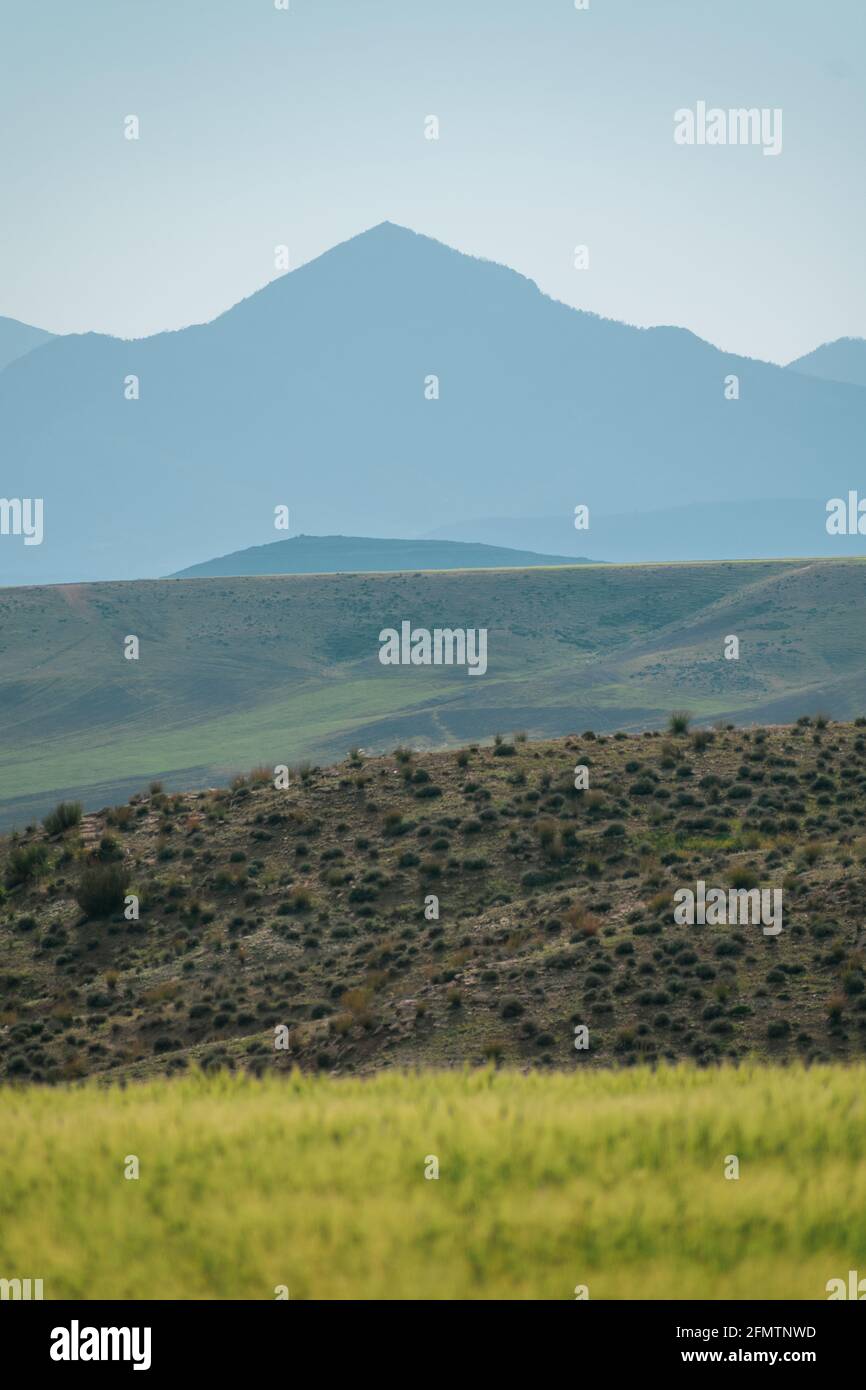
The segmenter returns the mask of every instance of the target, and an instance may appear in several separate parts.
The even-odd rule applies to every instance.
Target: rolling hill
[[[657,566],[580,565],[523,570],[189,579],[6,589],[0,596],[0,824],[22,824],[64,794],[81,797],[90,808],[130,794],[155,775],[174,787],[207,787],[252,764],[340,758],[352,744],[378,750],[402,742],[424,747],[452,745],[516,728],[548,738],[578,729],[642,729],[662,726],[672,708],[687,706],[700,720],[786,721],[817,710],[848,719],[866,709],[866,565],[857,560]],[[379,632],[407,620],[422,627],[488,628],[488,670],[479,680],[456,666],[391,667],[379,664]],[[740,660],[723,660],[723,642],[730,633],[741,638]],[[141,642],[139,660],[124,659],[124,640],[132,634]]]
[[[35,829],[14,841],[0,836],[0,1057],[7,1079],[69,1080],[90,1074],[144,1077],[197,1064],[282,1073],[302,1069],[366,1073],[393,1067],[457,1067],[493,1059],[517,1066],[575,1071],[644,1061],[737,1059],[843,1061],[866,1055],[866,983],[862,952],[866,801],[863,728],[820,723],[769,729],[600,737],[586,732],[559,741],[502,740],[493,747],[415,754],[404,748],[374,759],[358,754],[327,770],[302,767],[278,790],[267,767],[236,779],[229,790],[169,794],[158,786],[76,824]],[[766,888],[783,894],[777,932],[767,935],[760,920],[686,925],[674,919],[675,892],[700,880],[725,888]],[[576,1050],[575,1023],[590,1029],[590,1048]],[[127,891],[139,899],[138,919],[122,916]],[[574,767],[587,768],[589,788],[575,790]]]
[[[217,558],[181,571],[174,578],[221,576],[344,573],[381,573],[398,571],[515,568],[571,564],[587,561],[563,555],[548,555],[482,544],[428,539],[417,540],[332,536],[312,536],[300,535]]]
[[[28,584],[154,576],[273,539],[274,507],[288,506],[294,526],[307,532],[405,536],[481,517],[561,516],[567,530],[579,502],[596,514],[647,513],[688,504],[844,495],[859,479],[866,422],[866,389],[727,354],[676,327],[637,329],[556,303],[515,271],[462,254],[426,237],[385,222],[273,282],[210,323],[131,342],[92,334],[59,336],[0,371],[0,431],[4,440],[4,495],[45,499],[45,541],[27,548],[17,536],[0,540],[0,584]],[[725,400],[725,377],[739,377],[739,400]]]

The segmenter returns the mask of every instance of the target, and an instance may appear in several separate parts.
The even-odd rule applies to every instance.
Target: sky
[[[288,12],[265,0],[0,0],[0,313],[56,332],[99,331],[132,338],[211,319],[276,276],[274,247],[286,244],[292,268],[384,219],[400,223],[462,250],[508,264],[566,303],[638,325],[676,324],[727,350],[783,363],[839,336],[866,336],[866,83],[866,3],[850,0],[595,0],[579,11],[574,0],[290,0]],[[677,145],[673,139],[675,110],[708,106],[782,109],[781,154],[746,145]],[[123,137],[129,114],[141,122],[138,141]],[[577,245],[589,247],[589,268],[574,268]],[[439,140],[425,140],[425,119],[439,120]]]

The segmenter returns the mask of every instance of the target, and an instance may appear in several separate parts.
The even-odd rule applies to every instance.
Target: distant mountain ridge
[[[729,499],[822,498],[844,494],[859,481],[866,422],[866,389],[722,352],[687,331],[669,327],[638,329],[571,308],[544,296],[533,282],[503,266],[466,256],[418,233],[384,222],[273,282],[210,323],[131,342],[95,334],[58,336],[0,370],[0,432],[5,443],[4,495],[45,499],[44,542],[26,548],[19,536],[0,537],[0,585],[175,574],[200,554],[222,555],[271,540],[275,505],[287,505],[297,526],[308,533],[401,536],[423,534],[480,517],[562,516],[564,528],[581,502],[596,515],[650,512]],[[738,377],[739,399],[725,399],[725,379]]]
[[[575,531],[568,518],[527,516],[521,518],[481,517],[440,527],[431,537],[478,541],[490,545],[527,546],[542,550],[585,551],[597,562],[636,563],[795,558],[832,558],[866,554],[866,535],[828,535],[826,528],[828,498],[699,502],[645,513],[591,514],[589,530]]]
[[[0,372],[12,362],[52,339],[55,335],[43,330],[7,317],[0,316]]]
[[[348,536],[310,536],[304,534],[241,551],[185,568],[171,578],[295,574],[355,573],[526,567],[586,563],[585,557],[540,554],[497,546],[447,540],[384,539]]]
[[[846,337],[823,344],[811,352],[789,363],[787,369],[822,379],[858,385],[866,388],[866,339]]]

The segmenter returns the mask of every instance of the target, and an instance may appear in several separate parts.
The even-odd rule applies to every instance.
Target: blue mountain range
[[[44,541],[27,547],[20,536],[0,535],[0,584],[157,576],[282,537],[274,528],[275,507],[289,507],[292,531],[374,537],[439,536],[606,559],[618,536],[627,558],[639,558],[624,533],[652,538],[675,511],[673,532],[690,527],[689,558],[743,554],[738,529],[764,507],[745,553],[789,553],[784,508],[794,504],[821,545],[825,502],[865,483],[866,385],[812,374],[808,358],[787,368],[725,353],[679,327],[635,328],[557,303],[515,270],[474,258],[399,226],[384,222],[274,281],[208,324],[130,341],[93,333],[52,337],[0,319],[0,431],[4,443],[3,497],[44,498]],[[486,517],[508,522],[508,538],[478,528]],[[574,508],[589,506],[590,530],[574,531]],[[612,527],[593,544],[595,518],[624,518]],[[725,379],[738,378],[738,399],[726,399]],[[542,537],[531,528],[533,517],[554,527]],[[661,528],[654,539],[670,549]]]

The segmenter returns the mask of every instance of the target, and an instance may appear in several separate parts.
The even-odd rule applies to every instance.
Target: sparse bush
[[[668,732],[674,735],[684,735],[688,732],[691,720],[691,714],[683,710],[679,710],[671,713],[668,723]]]
[[[128,805],[121,805],[112,809],[107,816],[108,823],[125,832],[130,831],[133,827],[135,818],[135,814],[132,807]]]
[[[82,804],[78,802],[61,802],[43,819],[43,825],[47,834],[52,837],[62,834],[68,829],[80,824],[83,812]]]
[[[30,883],[38,879],[46,870],[49,860],[48,848],[43,843],[12,847],[5,869],[5,885],[9,888]]]
[[[313,905],[313,898],[309,889],[304,886],[299,886],[292,889],[288,899],[288,907],[292,913],[302,913],[311,909]]]

